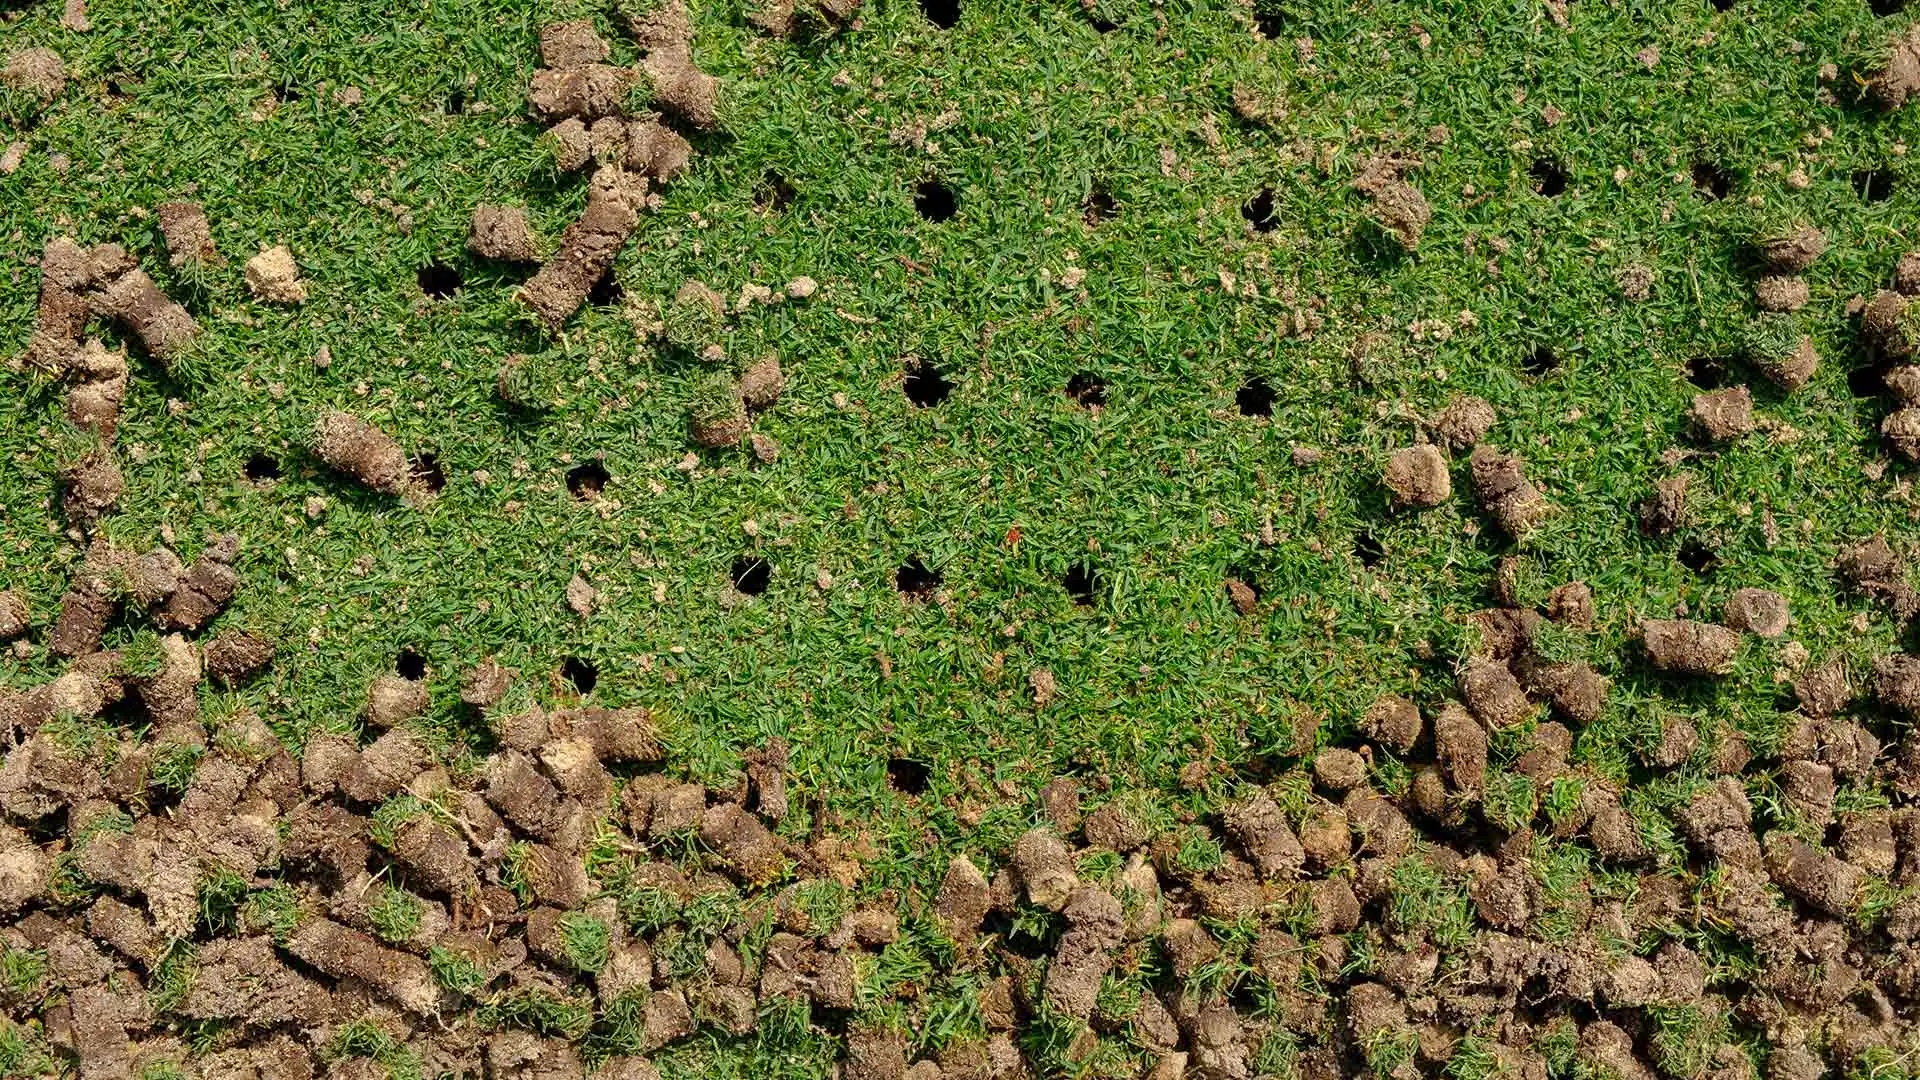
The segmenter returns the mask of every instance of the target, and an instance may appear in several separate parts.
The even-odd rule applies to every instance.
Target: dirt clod
[[[370,489],[385,494],[405,494],[409,488],[410,470],[406,453],[394,439],[370,423],[346,412],[330,410],[321,414],[315,424],[313,439],[315,453],[331,467],[353,478]]]
[[[1436,446],[1423,444],[1394,452],[1389,460],[1382,481],[1398,503],[1407,507],[1425,508],[1439,505],[1451,497],[1452,488],[1447,459]]]
[[[1524,464],[1518,456],[1504,454],[1490,445],[1482,444],[1475,447],[1469,459],[1475,490],[1483,509],[1514,539],[1523,539],[1548,512],[1549,505],[1544,495],[1525,477]]]
[[[1729,628],[1688,620],[1645,620],[1641,627],[1647,656],[1656,669],[1679,674],[1706,676],[1718,676],[1731,673],[1740,638],[1738,634]]]
[[[721,93],[720,81],[694,65],[690,52],[683,47],[664,47],[649,52],[642,65],[642,76],[654,106],[669,110],[700,130],[716,130],[720,125]]]
[[[468,242],[468,249],[480,257],[509,262],[539,262],[539,246],[530,226],[524,209],[516,206],[482,204],[475,207]]]
[[[250,292],[258,299],[271,303],[302,304],[307,298],[306,284],[300,280],[300,271],[289,249],[282,244],[261,251],[246,262],[243,274]]]
[[[211,267],[224,263],[213,241],[210,224],[204,211],[197,202],[170,202],[156,207],[156,214],[168,254],[169,262],[174,268]]]
[[[747,368],[739,384],[739,393],[747,408],[756,412],[770,408],[777,402],[785,386],[785,379],[778,357],[773,354],[768,354]]]
[[[32,94],[44,100],[56,99],[63,91],[66,84],[66,68],[60,56],[52,50],[44,47],[28,47],[14,50],[7,55],[4,66],[0,66],[0,84],[12,89]]]
[[[1687,496],[1691,483],[1691,474],[1681,473],[1655,481],[1653,494],[1641,505],[1639,512],[1640,527],[1649,537],[1662,538],[1673,535],[1686,520]]]
[[[1795,312],[1805,307],[1810,298],[1810,290],[1804,278],[1788,275],[1771,275],[1754,282],[1756,304],[1765,312]]]
[[[1886,64],[1867,78],[1865,88],[1867,97],[1884,111],[1891,111],[1899,108],[1920,89],[1920,27],[1911,27],[1889,43]]]
[[[1827,237],[1819,228],[1806,224],[1800,224],[1777,235],[1764,238],[1758,244],[1762,258],[1776,274],[1795,275],[1804,273],[1828,247]]]
[[[1417,163],[1381,155],[1366,161],[1351,185],[1370,200],[1372,218],[1408,251],[1416,249],[1431,217],[1431,210],[1423,195],[1404,179],[1405,170]]]
[[[1744,588],[1736,591],[1728,601],[1725,613],[1725,623],[1729,628],[1753,633],[1759,636],[1771,638],[1781,636],[1788,627],[1790,619],[1787,600],[1778,593],[1755,588]]]
[[[605,275],[638,221],[638,211],[644,199],[646,180],[627,177],[621,169],[603,167],[591,178],[587,204],[581,216],[563,231],[558,249],[520,291],[520,298],[552,329],[557,329],[580,307],[595,284]]]
[[[243,683],[263,670],[273,657],[274,647],[270,641],[246,630],[228,629],[215,636],[205,647],[204,661],[208,676],[225,685],[231,686]]]
[[[1744,386],[1694,395],[1688,415],[1692,427],[1702,438],[1711,443],[1720,443],[1737,439],[1753,431],[1755,426],[1751,395]]]

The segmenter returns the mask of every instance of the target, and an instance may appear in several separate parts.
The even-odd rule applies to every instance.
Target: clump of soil
[[[562,69],[602,63],[609,58],[611,48],[598,34],[590,20],[576,20],[549,24],[540,30],[539,45],[542,62],[548,68]]]
[[[1866,96],[1884,111],[1891,111],[1899,108],[1920,89],[1920,26],[1911,26],[1889,43],[1885,66],[1870,75],[1865,82]]]
[[[673,113],[700,130],[716,130],[720,125],[721,93],[720,80],[695,67],[689,50],[683,46],[669,46],[651,50],[642,62],[641,75],[647,94],[654,105]]]
[[[535,113],[550,124],[570,119],[589,124],[598,119],[624,115],[628,98],[641,77],[634,69],[597,63],[590,63],[572,67],[536,71],[529,85],[528,100]]]
[[[1748,358],[1775,384],[1788,391],[1800,390],[1810,382],[1818,367],[1818,358],[1810,336],[1802,332],[1797,321],[1784,314],[1767,314],[1759,317],[1746,328],[1743,335],[1743,347]]]
[[[1662,671],[1695,676],[1719,676],[1731,673],[1740,641],[1738,633],[1725,627],[1683,619],[1647,620],[1641,626],[1646,653],[1653,666]]]
[[[646,180],[627,176],[618,168],[603,167],[591,177],[587,205],[581,216],[562,232],[558,249],[520,291],[519,296],[550,329],[557,329],[584,303],[589,292],[608,270],[637,223],[639,207],[644,203]]]
[[[26,598],[18,591],[12,589],[0,590],[0,641],[10,641],[24,635],[31,625],[29,607]]]
[[[767,0],[748,15],[748,21],[772,36],[802,40],[816,40],[830,36],[850,24],[862,6],[862,0]]]
[[[128,388],[129,368],[124,352],[107,350],[98,340],[89,339],[67,361],[67,374],[75,380],[67,391],[66,416],[74,426],[99,438],[103,443],[111,441],[117,430],[121,409]]]
[[[68,521],[83,529],[90,528],[100,517],[112,511],[126,488],[123,475],[110,450],[105,445],[95,445],[62,470],[62,505]]]
[[[1695,395],[1689,408],[1688,417],[1693,430],[1708,443],[1722,443],[1738,439],[1752,432],[1755,426],[1751,395],[1745,386],[1741,386]]]
[[[1431,217],[1431,210],[1423,195],[1404,179],[1404,172],[1420,163],[1388,156],[1379,156],[1366,161],[1351,185],[1371,201],[1371,217],[1407,250],[1415,250]]]
[[[197,202],[168,202],[156,208],[156,214],[171,266],[178,270],[220,266],[224,263],[212,238],[210,224],[202,207]]]
[[[374,680],[369,688],[365,716],[368,725],[377,729],[388,729],[425,712],[428,705],[428,689],[424,682],[395,675],[382,675]]]
[[[1508,535],[1517,540],[1524,539],[1551,508],[1543,493],[1525,477],[1523,461],[1518,456],[1504,454],[1490,445],[1482,444],[1473,449],[1469,462],[1476,493],[1482,507]]]
[[[1639,512],[1640,527],[1649,537],[1662,538],[1673,535],[1686,520],[1687,495],[1691,484],[1691,474],[1681,473],[1656,481],[1652,495],[1642,503]]]
[[[468,249],[480,257],[509,262],[539,262],[539,244],[529,225],[525,210],[515,206],[482,204],[475,207],[468,242]]]
[[[1725,625],[1735,630],[1750,632],[1762,637],[1773,638],[1785,633],[1791,621],[1787,599],[1777,593],[1755,588],[1743,588],[1736,591],[1726,604]]]
[[[394,439],[370,423],[346,412],[328,409],[319,416],[314,427],[313,442],[315,453],[329,466],[351,477],[369,489],[386,494],[407,494],[410,486],[410,469],[406,453]]]
[[[167,296],[118,244],[103,244],[88,253],[88,304],[92,313],[120,321],[136,334],[150,355],[167,365],[191,348],[201,329],[186,309]]]
[[[175,630],[198,630],[225,609],[238,589],[239,579],[231,564],[239,549],[238,537],[232,534],[224,534],[213,538],[192,565],[179,574],[175,584],[166,597],[164,605],[155,615],[155,621],[164,628]]]
[[[1456,395],[1429,425],[1431,431],[1450,447],[1456,450],[1468,450],[1482,442],[1497,420],[1497,414],[1491,405],[1481,398],[1470,395]]]
[[[1867,344],[1878,356],[1888,361],[1904,361],[1912,354],[1912,344],[1907,324],[1908,298],[1902,294],[1891,290],[1879,292],[1861,313],[1861,333]]]
[[[1895,411],[1882,420],[1880,431],[1897,455],[1909,461],[1920,462],[1920,409],[1907,408]]]
[[[227,629],[219,633],[206,645],[203,656],[205,669],[209,677],[225,686],[238,686],[257,676],[271,661],[275,651],[273,642],[249,631],[238,629]]]
[[[1452,487],[1448,461],[1437,447],[1426,443],[1395,452],[1389,459],[1382,480],[1399,505],[1416,508],[1428,508],[1442,504],[1451,497]]]
[[[263,250],[248,260],[244,267],[244,277],[249,290],[256,298],[270,303],[293,304],[304,303],[307,298],[307,287],[300,277],[300,271],[289,249],[282,244]]]
[[[629,172],[665,183],[674,179],[688,166],[693,154],[692,146],[685,138],[662,123],[657,115],[627,121],[624,128],[620,160]]]
[[[771,407],[777,402],[785,386],[785,379],[777,355],[768,354],[750,366],[742,376],[738,388],[739,393],[748,410],[762,411]]]
[[[92,313],[86,294],[93,282],[94,271],[89,253],[67,237],[53,236],[44,246],[41,260],[42,284],[35,326],[24,360],[29,365],[43,370],[56,371],[62,369],[85,331]]]
[[[1806,306],[1810,299],[1809,286],[1802,277],[1788,275],[1771,275],[1758,279],[1755,283],[1755,293],[1756,303],[1763,311],[1781,313],[1798,311]]]
[[[693,399],[689,407],[690,435],[697,444],[712,448],[725,448],[737,446],[750,427],[746,404],[741,395],[739,384],[726,372],[714,371],[706,374],[695,386]]]
[[[0,85],[48,100],[58,97],[66,87],[66,69],[61,57],[51,49],[40,47],[15,49],[7,55],[4,66],[0,66]]]
[[[1803,223],[1774,235],[1761,238],[1757,244],[1762,259],[1775,274],[1796,275],[1804,273],[1828,247],[1827,236],[1819,228]]]

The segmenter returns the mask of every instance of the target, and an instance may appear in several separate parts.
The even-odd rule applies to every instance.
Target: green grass
[[[322,1052],[324,1059],[364,1058],[371,1059],[385,1069],[387,1080],[422,1080],[422,1064],[412,1051],[371,1019],[361,1019],[340,1027]]]
[[[437,982],[444,988],[469,997],[476,995],[489,981],[485,971],[471,959],[447,948],[435,946],[429,950],[428,959],[429,967]]]
[[[390,944],[401,944],[412,940],[419,932],[424,911],[424,905],[420,898],[403,889],[383,884],[375,889],[367,910],[369,920],[377,936]]]
[[[46,953],[42,950],[0,946],[0,985],[13,994],[26,997],[37,994],[42,988],[46,973]]]
[[[563,948],[567,960],[575,969],[589,974],[598,973],[610,959],[611,931],[605,923],[583,912],[574,911],[561,916],[559,924]]]

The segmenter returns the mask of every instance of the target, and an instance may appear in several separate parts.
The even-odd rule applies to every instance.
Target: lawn
[[[98,533],[137,552],[165,543],[189,560],[216,534],[237,534],[240,591],[218,622],[277,642],[272,669],[245,688],[202,691],[209,722],[254,709],[287,746],[360,727],[369,684],[408,652],[425,660],[431,704],[421,724],[457,775],[497,749],[496,735],[460,699],[461,674],[487,656],[518,670],[537,702],[648,706],[669,736],[669,772],[720,786],[770,737],[789,742],[797,810],[779,832],[870,835],[862,898],[931,895],[954,852],[989,865],[1044,815],[1034,795],[1052,777],[1077,777],[1089,807],[1122,790],[1188,819],[1340,745],[1380,694],[1450,700],[1504,556],[1529,607],[1569,580],[1592,587],[1598,622],[1567,646],[1612,681],[1605,713],[1578,731],[1572,760],[1668,811],[1715,775],[1709,752],[1651,776],[1643,759],[1678,718],[1715,744],[1738,731],[1765,757],[1791,727],[1793,645],[1860,670],[1912,641],[1886,610],[1841,588],[1831,567],[1842,547],[1876,533],[1912,546],[1912,472],[1877,435],[1888,407],[1848,306],[1886,287],[1920,206],[1916,113],[1876,111],[1859,89],[1910,16],[1835,2],[1274,0],[1270,3],[962,0],[948,28],[910,1],[870,0],[853,26],[822,40],[787,41],[756,30],[739,0],[695,4],[694,60],[724,83],[724,131],[696,135],[694,162],[644,217],[593,301],[553,335],[514,297],[531,268],[480,260],[464,247],[477,203],[516,204],[550,238],[582,211],[587,183],[560,170],[525,102],[543,24],[590,17],[626,64],[637,56],[608,4],[503,2],[143,4],[90,0],[91,32],[63,30],[57,2],[0,11],[6,48],[46,44],[64,57],[70,83],[52,103],[0,90],[0,143],[25,142],[23,164],[0,179],[0,353],[25,347],[48,237],[123,244],[206,328],[194,359],[167,372],[137,349],[117,442],[127,492]],[[59,470],[78,446],[55,378],[0,371],[0,533],[6,577],[44,627],[87,547],[60,514]],[[1394,506],[1380,479],[1390,453],[1426,440],[1432,418],[1459,394],[1483,397],[1498,415],[1485,440],[1520,457],[1553,511],[1518,543],[1477,506],[1464,452],[1452,455],[1453,497],[1426,511]],[[786,393],[752,423],[778,455],[694,445],[687,410],[711,361],[663,343],[648,327],[689,279],[726,296],[725,355],[780,357]],[[1741,346],[1754,317],[1755,240],[1804,221],[1828,236],[1797,320],[1821,358],[1810,384],[1789,394],[1758,377]],[[1728,678],[1684,680],[1651,669],[1637,641],[1642,618],[1718,618],[1736,588],[1782,593],[1794,619],[1784,638],[1746,638]],[[359,489],[314,456],[309,432],[329,407],[374,421],[445,482],[414,502]],[[759,1036],[693,1040],[655,1059],[688,1075],[822,1074],[836,1055],[829,1037],[764,1018]],[[1375,221],[1353,179],[1380,156],[1396,157],[1432,212],[1411,250]],[[154,208],[182,198],[203,204],[226,264],[186,278],[168,268]],[[1688,429],[1695,393],[1750,383],[1758,430],[1710,447]],[[300,306],[251,299],[240,268],[260,248],[285,244],[310,291]],[[1688,516],[1674,536],[1647,536],[1638,512],[1658,479],[1691,474]],[[555,380],[548,409],[506,404],[496,386],[510,354]],[[0,686],[31,687],[67,663],[29,646],[0,659]],[[806,299],[734,303],[804,276],[819,285]],[[1406,767],[1379,755],[1375,783],[1404,791]],[[586,615],[567,603],[576,576],[593,590]],[[1243,613],[1228,579],[1258,594]]]

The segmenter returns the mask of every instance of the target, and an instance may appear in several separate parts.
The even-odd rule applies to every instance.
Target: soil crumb
[[[249,259],[244,268],[244,276],[249,290],[256,298],[270,303],[293,304],[304,303],[307,298],[307,288],[300,278],[300,271],[289,249],[282,244],[264,250]]]

